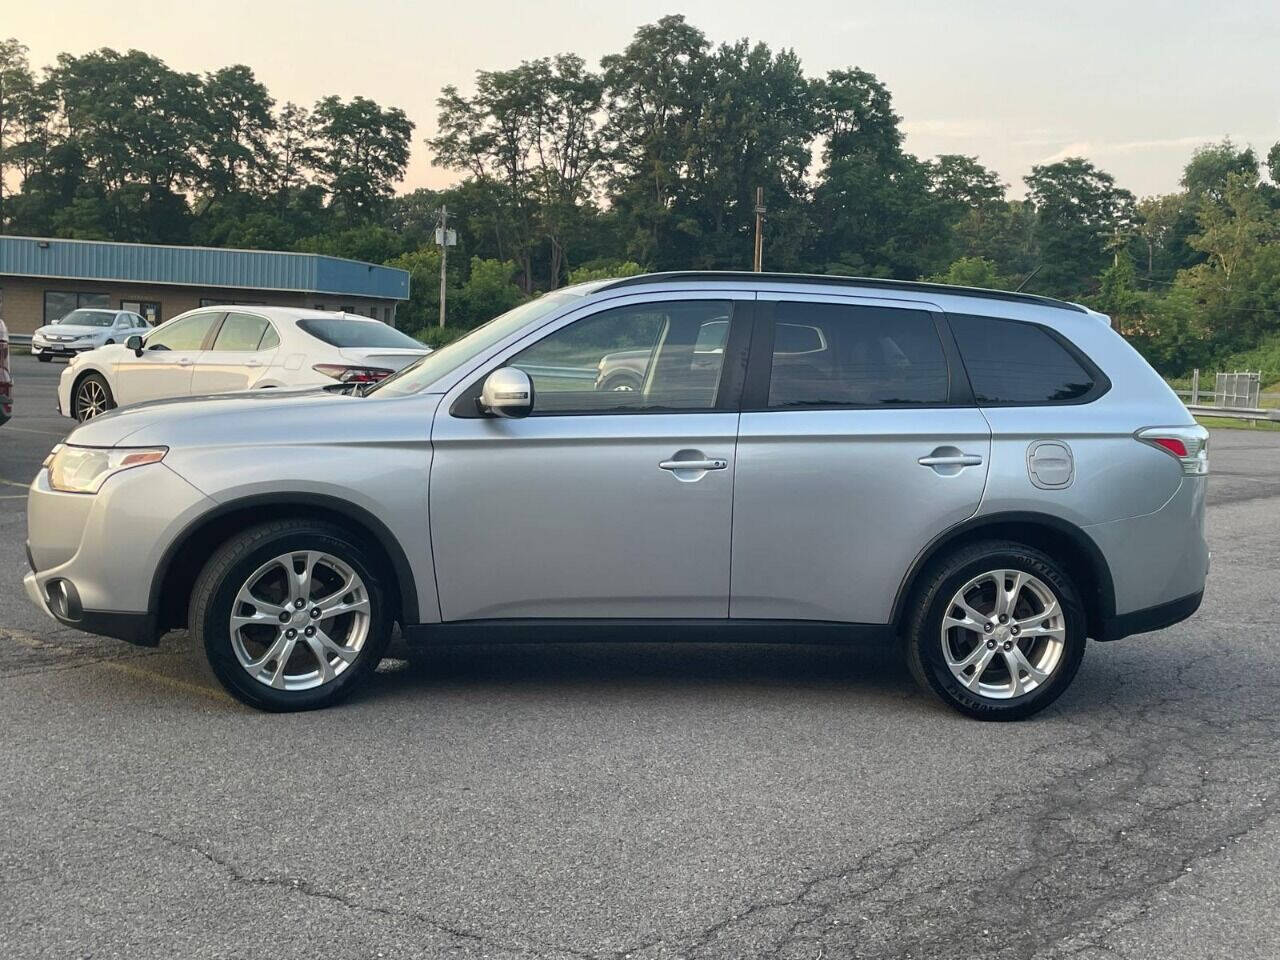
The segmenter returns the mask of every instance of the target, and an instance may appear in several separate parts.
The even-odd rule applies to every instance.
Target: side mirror
[[[505,418],[520,418],[528,416],[533,409],[534,389],[532,381],[524,371],[514,367],[503,367],[490,373],[484,382],[478,403],[482,413]]]
[[[137,335],[132,335],[126,341],[125,346],[134,352],[136,356],[141,357],[143,353],[143,341],[141,336]]]

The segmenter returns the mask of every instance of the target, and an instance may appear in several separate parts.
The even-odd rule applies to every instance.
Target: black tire
[[[381,584],[381,566],[359,540],[337,525],[306,520],[284,520],[255,526],[232,537],[212,554],[195,583],[190,601],[188,624],[192,634],[204,646],[209,663],[224,688],[241,702],[261,710],[282,712],[327,708],[348,696],[379,664],[390,638],[392,619]],[[284,553],[314,549],[331,555],[351,567],[366,585],[370,607],[368,633],[358,655],[339,675],[315,688],[301,690],[275,689],[252,677],[239,661],[231,640],[230,619],[238,590],[259,567]]]
[[[643,386],[641,378],[631,374],[614,374],[600,384],[599,392],[639,392]]]
[[[76,382],[71,399],[71,416],[79,422],[83,422],[116,407],[113,395],[109,385],[104,377],[97,373],[89,373]],[[91,382],[98,384],[101,388],[105,404],[105,408],[92,416],[86,417],[82,416],[82,393],[86,384]]]
[[[1072,682],[1082,660],[1087,639],[1087,623],[1079,592],[1062,565],[1041,551],[1015,542],[988,541],[961,548],[938,561],[923,576],[912,597],[903,639],[908,666],[918,685],[961,713],[977,719],[995,721],[1021,720],[1036,714],[1054,702]],[[943,653],[942,622],[957,591],[974,578],[992,570],[1018,570],[1033,575],[1055,593],[1062,611],[1065,631],[1061,655],[1049,678],[1028,692],[1005,700],[968,690],[952,672]],[[1013,680],[1009,681],[1010,690],[1017,690]]]
[[[43,363],[52,362],[52,356],[47,353],[42,353],[37,355],[38,361]]]

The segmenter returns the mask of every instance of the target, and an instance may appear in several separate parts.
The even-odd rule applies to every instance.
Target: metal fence
[[[1259,372],[1219,373],[1215,375],[1213,392],[1201,391],[1201,373],[1197,368],[1193,373],[1189,389],[1174,389],[1190,411],[1196,416],[1212,416],[1251,421],[1280,421],[1280,394],[1260,392],[1261,377]]]
[[[1223,373],[1216,373],[1214,396],[1214,405],[1220,407],[1257,409],[1260,405],[1260,372],[1239,372]]]

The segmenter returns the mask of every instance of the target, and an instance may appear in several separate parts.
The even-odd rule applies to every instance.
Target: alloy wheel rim
[[[243,582],[233,602],[229,627],[232,647],[242,668],[256,681],[272,689],[292,691],[312,689],[331,682],[351,668],[367,641],[370,625],[370,596],[362,579],[349,564],[323,551],[301,550],[282,554],[261,565]]]
[[[106,394],[101,384],[91,379],[86,381],[79,387],[77,410],[81,422],[94,418],[107,410],[107,403]]]
[[[1038,689],[1050,680],[1063,660],[1066,635],[1065,616],[1056,594],[1044,581],[1025,571],[1007,569],[987,571],[971,579],[955,592],[943,616],[940,639],[944,658],[953,676],[968,691],[990,699],[1014,699]]]

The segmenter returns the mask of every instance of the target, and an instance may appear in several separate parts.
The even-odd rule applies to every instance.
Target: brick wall
[[[29,334],[44,323],[44,295],[46,291],[101,293],[108,295],[110,308],[119,309],[123,300],[159,302],[161,322],[199,306],[202,298],[222,302],[249,302],[271,305],[335,310],[350,307],[356,312],[369,317],[371,308],[376,308],[376,319],[385,319],[385,308],[390,307],[394,313],[394,301],[358,297],[252,290],[145,285],[96,281],[78,281],[8,276],[0,276],[0,315],[11,333]]]

